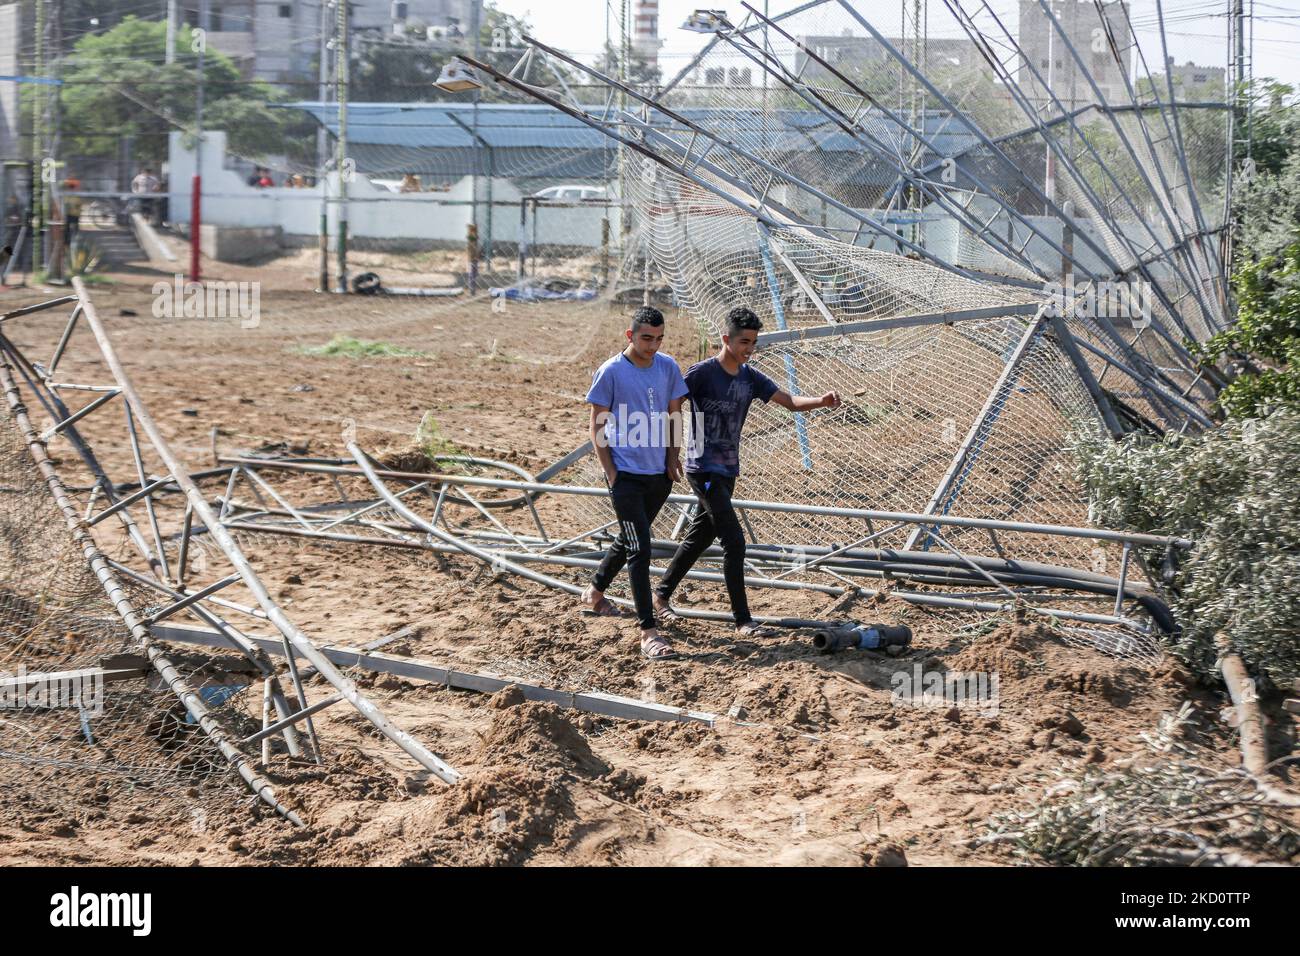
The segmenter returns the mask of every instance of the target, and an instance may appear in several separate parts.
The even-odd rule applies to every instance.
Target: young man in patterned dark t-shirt
[[[767,376],[747,364],[755,351],[762,322],[749,308],[735,308],[728,315],[728,329],[718,355],[692,366],[685,377],[692,409],[692,429],[685,474],[699,502],[698,511],[655,593],[654,606],[660,613],[671,613],[669,600],[674,589],[715,538],[720,540],[724,551],[724,576],[738,634],[764,634],[751,619],[744,586],[745,538],[731,500],[739,467],[739,440],[746,415],[753,400],[772,401],[794,412],[840,407],[840,396],[832,390],[819,397],[790,395]]]

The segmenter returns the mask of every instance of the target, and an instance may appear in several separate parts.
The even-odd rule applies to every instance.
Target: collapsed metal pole
[[[87,294],[80,277],[73,279],[73,285],[82,302],[85,319],[95,338],[103,358],[154,449],[192,505],[198,518],[216,540],[226,557],[239,573],[245,585],[270,620],[294,649],[316,667],[317,671],[387,738],[446,783],[458,783],[460,774],[404,731],[392,724],[377,707],[326,659],[318,653],[313,643],[286,616],[267,591],[234,540],[211,510],[206,500],[175,456],[138,396],[130,379],[126,374]]]
[[[1111,114],[1105,114],[1134,164],[1135,168],[1153,197],[1157,199],[1157,204],[1171,232],[1171,238],[1178,233],[1162,198],[1169,195],[1168,186],[1158,162],[1154,165],[1164,188],[1163,193],[1157,191],[1124,130]],[[1082,72],[1098,102],[1108,102],[1057,18],[1051,7],[1042,0],[1038,0],[1038,4],[1043,10],[1077,66],[1077,71]],[[1190,334],[1179,316],[1180,325],[1185,333]],[[1199,288],[1193,283],[1198,300],[1201,299]],[[1206,306],[1205,315],[1213,314]]]
[[[91,506],[87,509],[86,528],[113,514],[117,516],[133,545],[159,580],[164,582],[170,579],[160,533],[154,513],[152,494],[173,484],[171,478],[146,483],[138,439],[129,405],[125,406],[129,442],[132,448],[141,490],[109,507],[94,518],[90,517]],[[30,364],[12,344],[0,338],[0,344],[14,360],[29,386],[51,414],[67,415],[67,410],[57,392],[57,388],[87,388],[117,395],[122,391],[119,387],[83,386],[53,382],[49,373],[32,366],[31,376],[23,367]],[[235,629],[225,624],[196,602],[186,602],[190,613],[226,632],[230,645],[242,653],[265,677],[273,677],[273,670],[263,656],[257,654]],[[117,488],[107,477],[90,448],[75,427],[68,426],[65,435],[97,478],[95,489],[103,492],[110,502],[116,498]],[[153,530],[156,550],[150,548],[128,509],[129,504],[144,498]],[[162,591],[177,602],[183,594],[110,560],[109,565],[140,583]],[[83,305],[80,300],[61,338],[58,353],[65,349]],[[277,684],[272,695],[274,705],[283,717],[290,710]],[[300,751],[293,729],[285,730],[285,741],[291,755],[298,756]],[[208,601],[247,612],[246,608],[209,595]],[[192,519],[192,511],[187,510],[187,521]]]
[[[1166,128],[1169,129],[1169,118],[1173,120],[1171,134],[1177,146],[1175,152],[1182,167],[1187,192],[1199,230],[1197,241],[1207,266],[1207,270],[1217,292],[1220,311],[1217,316],[1206,316],[1217,320],[1217,331],[1226,328],[1229,303],[1224,270],[1217,267],[1204,245],[1204,238],[1212,234],[1201,208],[1189,167],[1174,94],[1172,70],[1166,69],[1166,81],[1170,99],[1169,107],[1170,117],[1166,118]],[[1168,64],[1168,48],[1162,4],[1157,0],[1157,10],[1159,21],[1162,52],[1164,60]],[[1140,46],[1135,44],[1149,80],[1153,81]],[[1225,188],[1225,195],[1231,195],[1231,188]],[[1127,20],[1129,15],[1126,7],[1123,11]],[[1230,186],[1230,180],[1225,180],[1225,185]],[[1231,138],[1230,131],[1227,138],[1230,144]]]
[[[354,442],[346,446],[376,491],[404,518],[419,530],[487,564],[495,570],[504,570],[540,584],[579,596],[583,590],[577,585],[533,571],[500,552],[488,550],[442,530],[414,513],[394,495],[370,464],[366,455]],[[1013,606],[1005,603],[973,601],[921,593],[892,591],[891,593],[910,603],[933,606],[997,612],[1005,612]],[[1099,615],[1030,606],[1029,611],[1060,619],[1135,627],[1132,621],[1110,615]],[[680,609],[675,612],[681,617],[706,620],[731,621],[732,615],[725,613]],[[796,619],[757,617],[758,622],[787,627],[807,627],[809,623]],[[945,517],[930,519],[931,524],[945,522],[962,524],[964,520]],[[531,553],[518,556],[518,560],[537,559],[543,557]],[[609,492],[596,489],[580,489],[605,496]],[[614,598],[615,603],[627,605],[632,602]],[[864,594],[878,593],[865,588],[858,588]],[[972,559],[963,558],[968,564]]]
[[[845,0],[838,0],[839,4],[859,23],[907,70],[974,135],[1002,161],[1020,179],[1036,198],[1040,200],[1062,220],[1066,219],[1064,212],[1052,197],[1048,197],[1038,185],[1025,174],[1023,170],[1008,157],[1005,152],[986,135],[981,128],[960,111],[901,54]],[[1109,253],[1103,249],[1085,233],[1081,233],[1079,238],[1117,275],[1125,272]],[[1160,328],[1160,332],[1168,339],[1170,347],[1191,365],[1195,364],[1185,349],[1171,338]],[[1152,284],[1154,289],[1163,297],[1163,290],[1149,273],[1146,277]],[[1172,303],[1165,301],[1172,314],[1176,314]]]
[[[1018,45],[1002,21],[985,1],[982,5],[1020,56],[1025,69],[1045,91],[1060,115],[1050,120],[1042,120],[1005,65],[993,52],[987,38],[978,28],[969,14],[954,0],[944,0],[945,4],[989,64],[1024,114],[1034,125],[1023,132],[1037,132],[1100,217],[1106,205],[1077,165],[1048,132],[1052,126],[1062,124],[1068,125],[1132,212],[1136,223],[1144,227],[1154,243],[1167,258],[1172,251],[1164,245],[1155,229],[1147,223],[1117,177],[1101,159],[1092,143],[1078,126],[1077,119],[1094,108],[1099,112],[1115,112],[1119,110],[1106,103],[1089,104],[1077,109],[1067,109],[1030,59],[1022,54]],[[1107,221],[1106,225],[1117,240],[1123,244],[1139,270],[1145,265],[1134,244],[1116,222]],[[1161,290],[1162,303],[1172,310],[1173,305]],[[1140,113],[1142,108],[1136,105],[1128,111]],[[1144,272],[1144,277],[1154,283],[1154,277]]]
[[[840,202],[806,181],[769,163],[737,143],[709,130],[666,106],[659,100],[645,96],[628,86],[626,93],[692,132],[693,138],[703,136],[754,163],[772,175],[777,175],[857,221],[874,229],[883,236],[887,235],[911,251],[949,271],[968,276],[976,273],[953,264],[926,250],[923,246],[905,239],[865,213]],[[526,35],[525,40],[541,50],[602,82],[619,85],[617,81],[569,56]],[[645,120],[640,121],[625,112],[624,120],[671,143],[676,150],[683,148]],[[814,227],[792,213],[792,224],[811,231]],[[862,128],[850,118],[848,132],[861,142],[855,132]],[[714,175],[725,175],[716,167],[710,164],[705,167]],[[698,166],[704,161],[702,153],[693,165]],[[735,177],[727,177],[726,181],[739,184]],[[685,148],[685,156],[689,160],[690,146]],[[1001,281],[1009,281],[1009,277],[997,277]]]
[[[461,59],[498,81],[566,113],[674,172],[773,228],[785,226],[801,229],[824,238],[831,238],[825,231],[809,224],[765,195],[755,198],[751,187],[700,156],[692,160],[688,150],[677,164],[643,144],[615,132],[609,124],[577,108],[568,106],[543,91],[520,82],[487,64],[462,55]],[[690,131],[714,141],[770,173],[781,177],[826,201],[839,211],[884,235],[890,235],[904,247],[950,272],[969,278],[984,278],[975,272],[952,264],[888,229],[876,220],[830,197],[810,184],[769,163],[740,146],[701,127],[659,103],[627,88],[628,95],[664,114]],[[680,152],[684,148],[652,125],[626,112],[620,116],[623,122],[636,128],[659,143]],[[571,60],[528,36],[526,41],[576,66],[603,83],[622,88],[618,82],[598,71]],[[751,206],[697,175],[696,168],[744,192],[757,202]]]
[[[895,165],[899,175],[897,189],[905,182],[918,187],[946,210],[975,237],[1042,279],[1041,272],[1034,263],[968,214],[967,209],[950,200],[943,188],[927,180],[899,156]],[[753,61],[838,125],[856,140],[872,147],[874,153],[887,161],[895,158],[862,126],[861,121],[845,114],[813,87],[794,78],[779,58],[769,52],[763,61],[741,50]],[[920,130],[914,128],[814,51],[746,3],[746,8],[766,23],[770,23],[802,52],[808,60],[816,63],[850,89],[878,108],[884,116],[916,141],[917,145],[939,155],[942,151]],[[987,198],[1062,255],[1067,253],[1052,237],[1004,201],[979,177],[967,169],[966,175],[982,192],[977,194]],[[1072,263],[1089,278],[1094,277],[1091,271],[1071,256]]]
[[[1004,613],[1011,606],[960,594],[923,592],[893,587],[887,592],[848,581],[845,586],[823,585],[746,575],[745,586],[810,591],[838,598],[852,591],[867,599],[884,594],[913,605]],[[870,577],[937,585],[988,583],[997,574],[980,572],[961,574],[959,568],[908,566],[891,561],[877,562],[879,568],[863,567],[869,562],[855,561],[850,564],[807,565],[835,577]],[[461,544],[437,544],[408,537],[388,538],[331,532],[310,532],[296,528],[234,521],[227,524],[235,530],[448,554],[469,554]],[[1125,599],[1138,602],[1150,612],[1152,608],[1143,595],[1128,587],[1110,587],[1067,579],[1022,573],[1009,583],[1023,585],[1013,593],[1016,600],[1026,600],[1026,586],[1076,590],[1069,600],[1093,599],[1122,604]],[[503,562],[523,564],[540,563],[591,571],[600,563],[593,558],[540,554],[536,552],[503,552],[484,548],[485,559],[495,568],[507,567]],[[1034,608],[1034,612],[1062,620],[1138,628],[1134,621],[1117,611],[1104,615],[1059,608]],[[676,609],[677,616],[702,620],[731,621],[729,613]],[[808,570],[787,562],[774,562],[765,553],[750,554],[750,563],[789,568],[785,573]],[[722,573],[691,570],[686,579],[723,583]],[[787,618],[759,617],[759,623],[793,627],[807,626]],[[1157,607],[1154,616],[1162,630],[1172,629],[1172,621]],[[529,579],[551,587],[566,583],[541,575]],[[974,568],[980,560],[962,555],[963,562]],[[909,560],[921,560],[926,552],[908,554]],[[1037,600],[1058,600],[1060,596],[1041,595]],[[665,571],[651,567],[652,576],[661,576]],[[581,588],[561,588],[576,596]],[[621,599],[611,598],[616,603],[631,604]],[[665,547],[666,542],[655,542],[656,547]],[[705,554],[717,560],[719,554]]]
[[[12,414],[34,463],[40,472],[54,501],[66,520],[69,533],[81,549],[83,556],[120,618],[140,644],[153,667],[238,775],[259,798],[297,826],[304,826],[302,819],[277,799],[271,784],[251,769],[248,756],[234,746],[197,692],[190,687],[152,637],[147,626],[134,610],[122,586],[81,519],[30,420],[8,363],[0,353],[0,381]]]
[[[938,515],[743,499],[733,499],[736,509],[893,522],[902,521],[911,524],[935,524],[1077,538],[1158,547],[1190,548],[1195,543],[1187,538],[1072,526],[945,515]],[[467,485],[541,493],[566,494],[607,498],[609,489],[590,486],[552,484],[539,481],[520,481],[473,476],[424,472],[409,472],[377,468],[357,445],[356,451],[366,458],[366,462],[356,467],[273,459],[231,459],[243,463],[262,467],[334,474],[364,475],[408,481]],[[667,503],[694,504],[698,501],[693,495],[670,494]],[[410,509],[393,507],[405,517]]]
[[[978,139],[1007,165],[1035,196],[1043,201],[1059,218],[1064,218],[1063,212],[1053,199],[1045,195],[1035,182],[996,145],[989,138],[980,127],[954,106],[946,96],[940,91],[883,36],[845,0],[839,0],[839,4],[911,75]],[[1084,234],[1083,241],[1107,266],[1117,273],[1121,271],[1109,253]]]
[[[1009,391],[1022,362],[1042,332],[1046,318],[1047,306],[1043,306],[1033,320],[1029,322],[1017,346],[1006,362],[952,461],[924,508],[922,514],[932,514],[946,501],[958,478],[969,466],[972,452],[977,442],[986,432],[1009,396]],[[905,548],[910,551],[929,530],[926,525],[919,525],[909,536]]]

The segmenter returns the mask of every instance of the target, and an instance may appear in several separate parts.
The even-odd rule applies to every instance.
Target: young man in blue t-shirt
[[[685,377],[692,409],[692,430],[685,475],[698,499],[698,510],[655,593],[655,610],[671,613],[669,600],[674,589],[716,537],[724,548],[724,577],[738,634],[765,634],[751,619],[744,584],[745,538],[731,500],[739,467],[739,443],[742,428],[752,400],[772,401],[792,411],[801,412],[819,408],[838,408],[841,402],[837,392],[828,392],[819,397],[793,396],[767,376],[747,364],[755,351],[762,322],[749,308],[735,308],[728,313],[728,328],[718,355],[692,366]]]
[[[621,531],[583,594],[583,601],[601,616],[622,616],[603,593],[626,563],[642,636],[641,649],[644,656],[656,660],[678,656],[657,631],[650,581],[651,526],[671,492],[672,482],[682,477],[680,410],[688,389],[675,360],[659,351],[664,337],[664,316],[658,309],[644,305],[634,313],[627,333],[628,347],[599,367],[585,401],[591,404],[590,437],[608,484]]]

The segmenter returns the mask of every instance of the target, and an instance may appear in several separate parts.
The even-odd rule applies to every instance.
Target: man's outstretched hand
[[[824,394],[821,398],[820,403],[821,407],[834,409],[839,407],[843,404],[838,393],[833,390]]]

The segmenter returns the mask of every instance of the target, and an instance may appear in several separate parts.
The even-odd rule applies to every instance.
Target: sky
[[[606,34],[607,11],[611,30],[617,33],[618,0],[608,5],[605,0],[494,0],[499,9],[517,16],[527,16],[538,39],[590,61],[602,48]],[[1300,86],[1300,0],[1244,0],[1247,10],[1254,9],[1254,70],[1256,77],[1271,77]],[[1168,0],[1163,3],[1170,53],[1180,64],[1190,60],[1200,65],[1225,65],[1228,0]],[[660,37],[665,41],[660,59],[666,77],[673,75],[708,38],[679,28],[692,11],[701,7],[724,9],[735,23],[746,14],[740,0],[660,0]],[[855,8],[870,14],[873,23],[888,37],[896,33],[889,28],[897,18],[898,0],[856,0]],[[1156,0],[1133,0],[1131,14],[1144,50],[1158,49],[1158,35],[1140,25],[1154,22]],[[929,0],[931,35],[950,35],[952,19],[942,0]],[[1014,29],[1017,4],[1008,0],[993,0],[994,9],[1009,18],[1008,26]],[[769,16],[798,6],[800,0],[768,0]],[[764,0],[748,0],[761,10]],[[965,9],[974,10],[978,5],[967,1]]]

